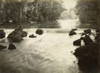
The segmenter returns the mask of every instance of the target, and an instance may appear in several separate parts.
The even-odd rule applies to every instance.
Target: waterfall
[[[78,16],[76,14],[76,10],[75,5],[76,7],[77,1],[75,0],[63,0],[63,6],[64,6],[66,10],[62,13],[61,17],[62,18],[58,20],[59,24],[60,24],[61,28],[70,29],[77,27],[80,23],[79,20]]]

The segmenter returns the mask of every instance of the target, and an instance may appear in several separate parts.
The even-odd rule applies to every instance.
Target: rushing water
[[[44,29],[44,34],[42,35],[37,35],[37,38],[32,38],[26,37],[22,42],[18,43],[14,43],[17,48],[16,50],[10,51],[7,49],[0,51],[0,73],[79,73],[78,67],[76,63],[77,63],[77,61],[75,57],[72,53],[72,50],[74,53],[75,47],[73,45],[73,41],[79,38],[80,36],[81,35],[76,35],[72,37],[69,37],[68,33],[69,32],[65,30],[53,29]],[[35,33],[36,29],[26,29],[24,30],[28,32],[28,36],[33,33]],[[9,43],[5,37],[5,41],[1,42],[0,44],[2,44],[8,46],[9,44]],[[5,31],[8,35],[12,30],[10,29],[5,29]]]
[[[63,27],[63,29],[66,28],[64,29],[69,29],[70,30],[71,29],[79,26],[79,20],[77,19],[66,19],[62,20],[58,20],[59,23],[62,29]]]

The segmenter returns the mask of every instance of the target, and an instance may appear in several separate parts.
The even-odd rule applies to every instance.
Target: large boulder
[[[7,36],[9,37],[7,37],[9,41],[14,42],[19,42],[23,40],[24,39],[22,38],[27,36],[27,32],[26,32],[19,28],[16,29]]]
[[[14,31],[7,36],[9,37],[7,37],[9,41],[15,42],[19,42],[23,39],[22,34],[23,33],[19,31],[15,32],[17,31]]]
[[[5,33],[4,30],[0,30],[0,39],[4,38],[5,37]]]

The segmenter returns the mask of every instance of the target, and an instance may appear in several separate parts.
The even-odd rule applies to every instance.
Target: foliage
[[[53,27],[57,27],[58,25],[57,23],[56,25],[56,20],[58,20],[59,19],[61,14],[64,10],[64,9],[61,2],[56,0],[36,0],[29,2],[29,0],[0,0],[0,11],[1,9],[0,14],[0,24],[5,24],[4,26],[6,26],[6,24],[10,24],[12,25],[10,26],[14,25],[16,26],[18,24],[22,24],[26,26],[26,24],[30,24],[34,23],[34,27],[35,26],[37,25],[33,22],[38,22],[37,26],[40,27],[48,27],[52,26]]]
[[[77,6],[76,7],[77,11],[77,15],[78,15],[80,20],[82,24],[91,24],[89,25],[94,26],[94,24],[97,24],[97,17],[99,12],[98,7],[97,1],[95,0],[88,0],[90,1],[84,0],[78,0]]]
[[[61,14],[64,10],[64,9],[61,2],[60,2],[56,0],[35,0],[32,2],[28,2],[28,0],[5,0],[5,2],[1,1],[0,2],[0,10],[1,8],[0,15],[1,15],[0,19],[0,23],[8,23],[6,24],[10,23],[17,24],[24,23],[29,22],[27,23],[34,22],[44,23],[48,22],[53,21],[53,22],[59,19]]]
[[[18,22],[19,19],[20,9],[19,9],[21,5],[19,2],[16,2],[12,3],[6,3],[4,8],[5,10],[5,16],[6,14],[5,18],[6,22],[10,22],[8,21],[11,20],[15,23]]]
[[[41,1],[35,0],[32,4],[31,2],[31,7],[33,4],[34,9],[30,9],[34,11],[29,11],[28,12],[28,16],[32,18],[33,21],[34,20],[38,22],[43,22],[48,21],[46,22],[50,21],[54,21],[60,18],[60,16],[62,12],[63,10],[64,12],[64,9],[61,3],[60,3],[56,1],[52,1],[48,0],[50,1],[44,1],[46,0],[39,2]],[[31,14],[29,13],[31,12]],[[31,16],[32,14],[32,17]]]

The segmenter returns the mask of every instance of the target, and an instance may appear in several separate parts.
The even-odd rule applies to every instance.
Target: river
[[[30,34],[35,33],[36,29],[26,29],[24,30],[28,32],[28,36],[27,37],[25,37],[23,41],[19,43],[14,43],[17,49],[12,51],[6,49],[2,51],[0,51],[0,73],[79,73],[79,70],[77,65],[77,61],[76,57],[71,53],[74,52],[74,51],[76,47],[74,46],[73,45],[73,41],[79,38],[80,36],[79,34],[71,37],[69,37],[68,32],[70,31],[63,29],[42,29],[44,30],[44,34],[42,35],[37,35],[36,34],[37,38],[30,38],[28,37]],[[1,40],[0,44],[2,44],[7,46],[9,45],[9,41],[8,43],[7,38],[4,38],[6,39]],[[7,34],[7,35],[13,30],[11,29],[5,29],[5,31]]]

